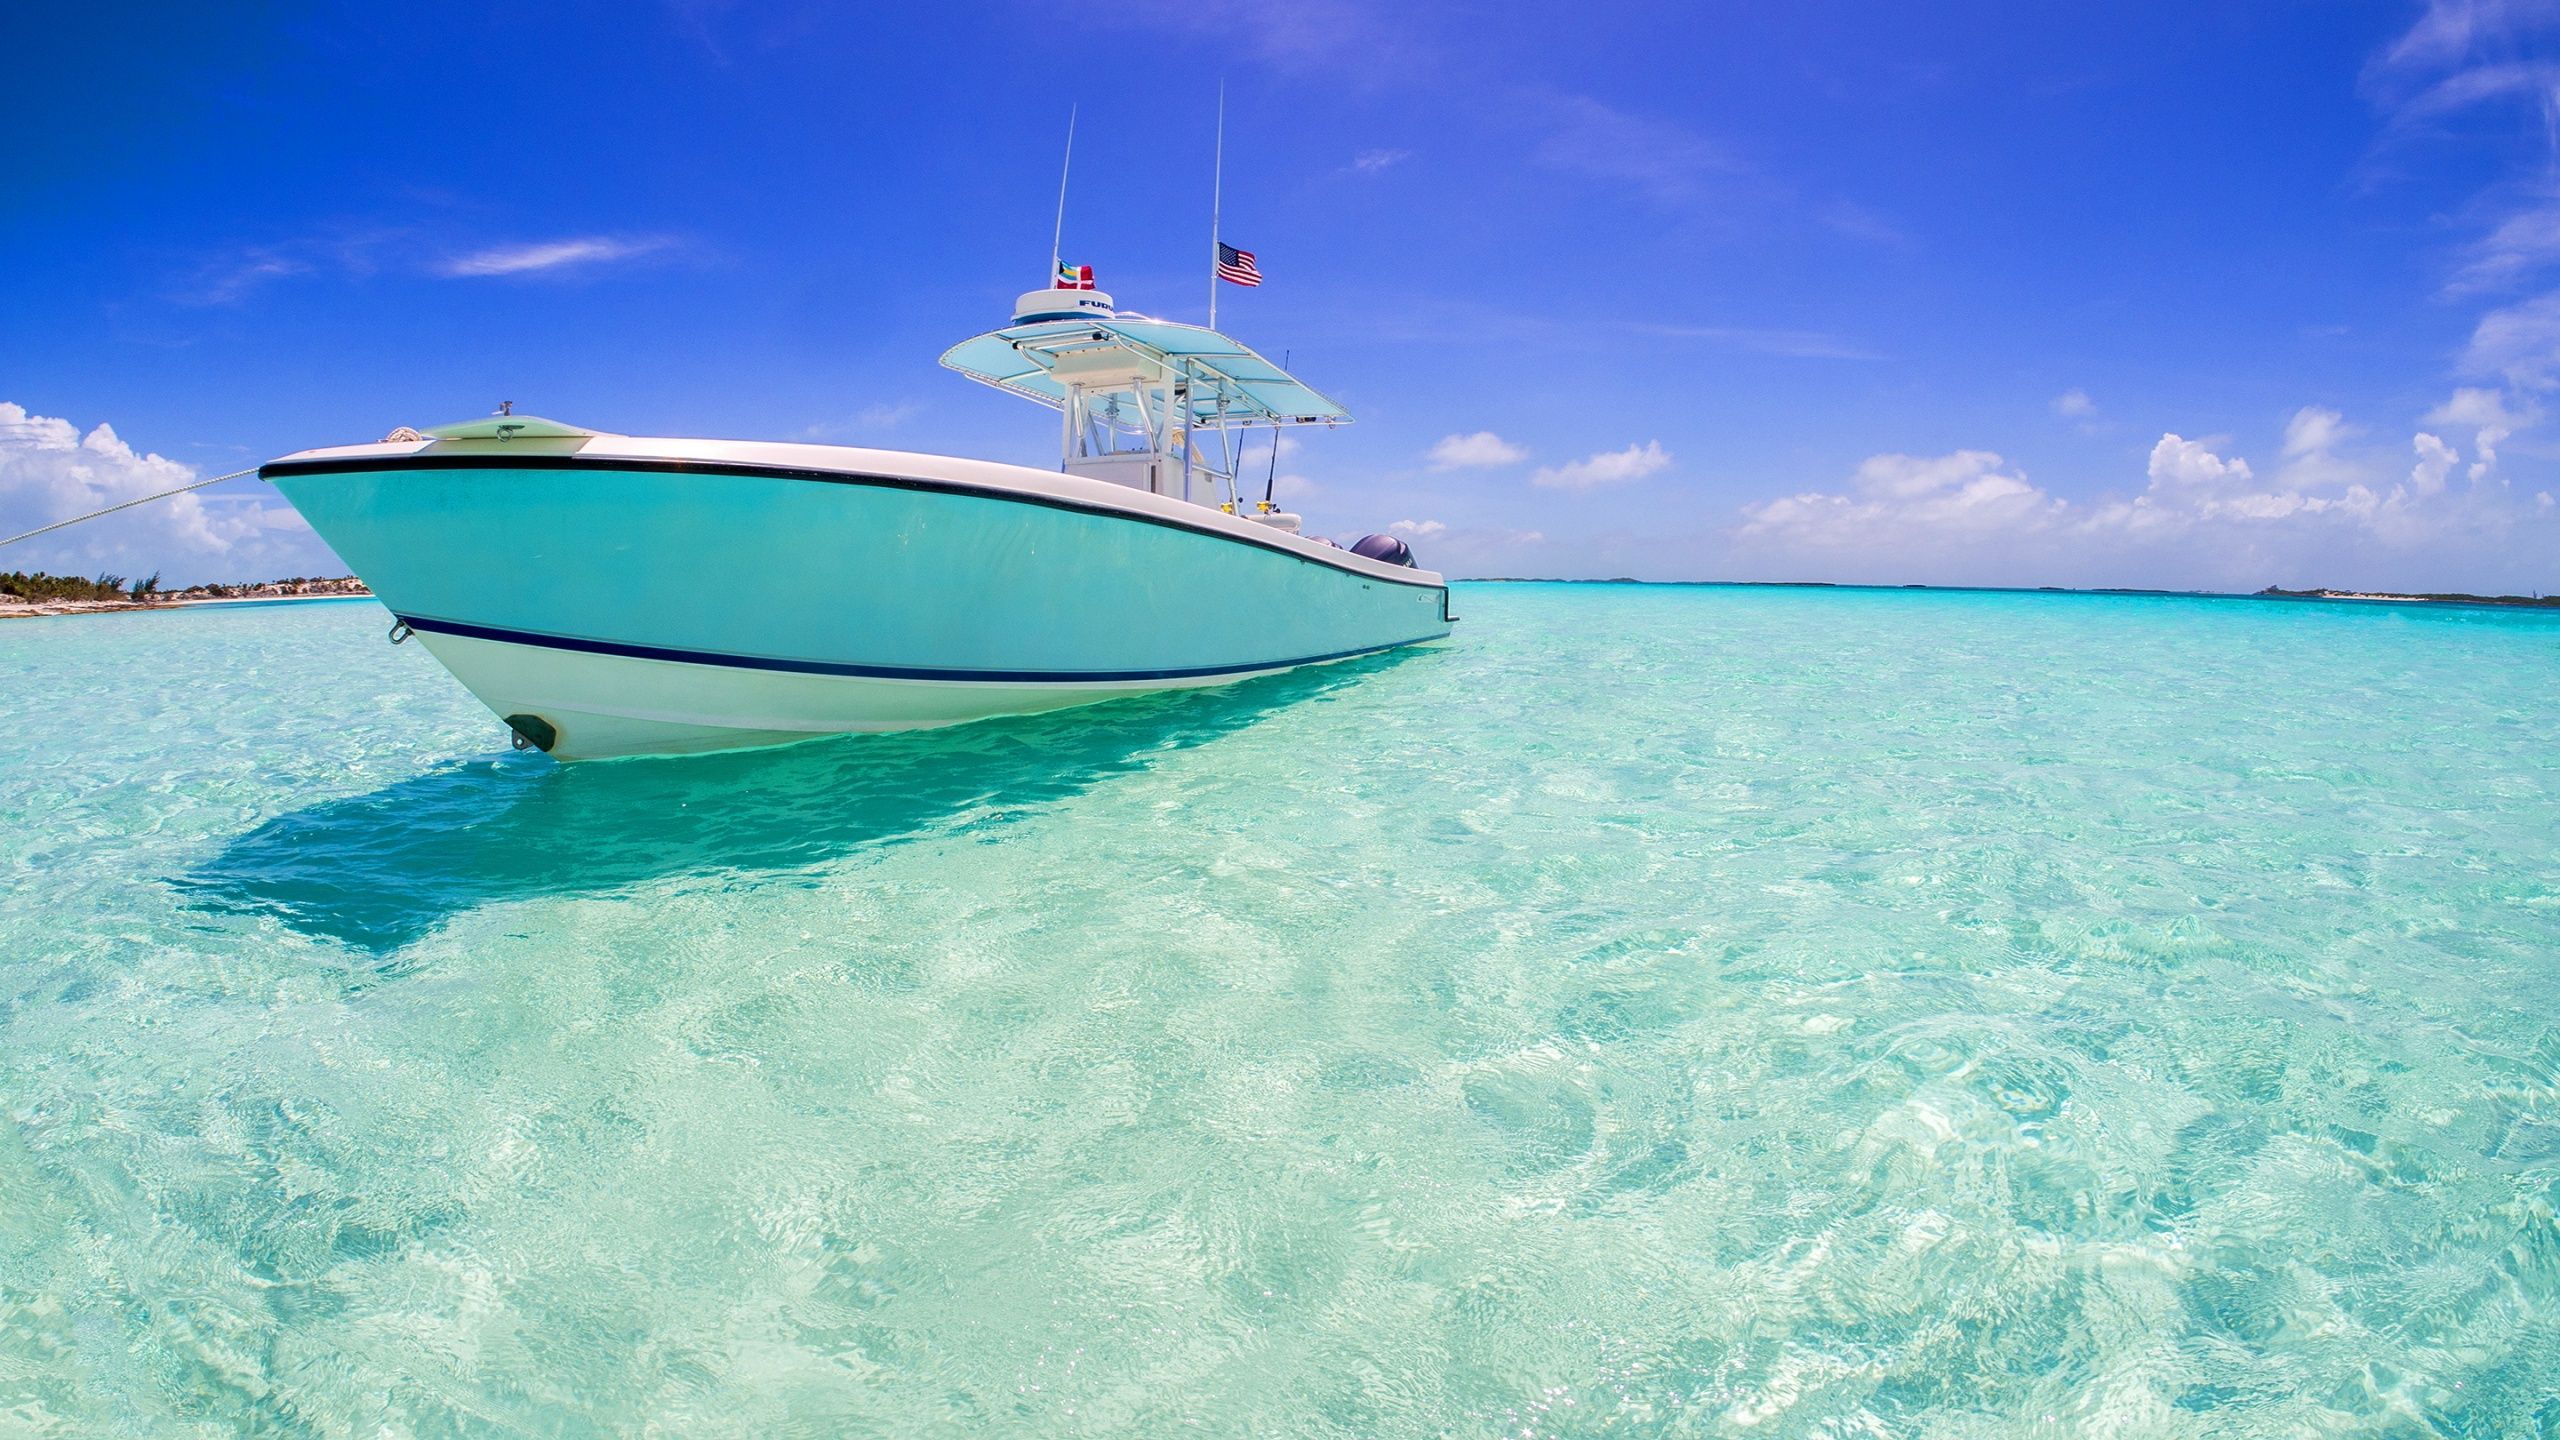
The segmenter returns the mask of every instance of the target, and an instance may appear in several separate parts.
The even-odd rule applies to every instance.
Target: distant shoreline
[[[0,592],[0,619],[144,612],[213,605],[262,604],[299,601],[370,598],[372,591],[353,576],[324,579],[297,579],[238,585],[205,585],[138,598],[127,596],[100,599],[34,598]]]
[[[2392,592],[2270,587],[2254,592],[2191,591],[2121,587],[2028,587],[1865,584],[1817,581],[1641,580],[1630,577],[1590,578],[1492,576],[1462,578],[1458,583],[1617,585],[1705,588],[1814,589],[2039,595],[2044,594],[2361,604],[2407,604],[2560,610],[2560,596],[2481,595],[2455,592]],[[372,591],[353,576],[332,579],[286,580],[259,584],[198,586],[139,599],[31,599],[0,592],[0,619],[157,611],[196,606],[371,598]]]
[[[1461,578],[1457,583],[1632,585],[1671,587],[1817,589],[2037,595],[2042,594],[2202,599],[2445,605],[2560,610],[2560,596],[2481,595],[2453,592],[2410,593],[2342,590],[2327,588],[2295,590],[2272,586],[2253,592],[2154,589],[2132,587],[1962,586],[1804,581],[1683,580],[1654,581],[1625,577],[1597,578],[1490,576]]]

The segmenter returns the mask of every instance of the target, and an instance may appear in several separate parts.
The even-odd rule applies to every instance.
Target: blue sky
[[[0,532],[292,451],[485,413],[496,403],[625,433],[826,440],[1053,464],[1054,430],[1031,406],[951,377],[933,362],[1043,276],[1065,111],[1082,106],[1066,250],[1131,309],[1202,318],[1211,120],[1220,79],[1228,86],[1227,238],[1259,253],[1268,284],[1223,294],[1222,327],[1294,364],[1359,418],[1284,457],[1289,494],[1319,534],[1398,528],[1451,573],[2019,584],[2560,589],[2560,399],[2560,7],[2493,3],[2060,6],[1280,5],[752,5],[663,5],[92,7],[21,25],[0,118],[16,158],[0,229]],[[0,553],[0,566],[240,579],[339,568],[274,495],[246,480]]]

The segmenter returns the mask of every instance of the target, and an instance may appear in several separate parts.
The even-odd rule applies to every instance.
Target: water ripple
[[[2560,751],[2560,630],[2547,617],[2143,599],[1507,585],[1472,590],[1458,644],[1399,659],[1063,716],[742,756],[563,768],[497,751],[497,726],[361,604],[0,627],[0,1432],[4,1434],[1000,1434],[2535,1435],[2560,1424]]]

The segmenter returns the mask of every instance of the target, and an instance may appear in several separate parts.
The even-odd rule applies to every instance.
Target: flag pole
[[[1054,288],[1062,262],[1063,219],[1068,190],[1068,180],[1071,167],[1073,138],[1076,124],[1077,106],[1071,103],[1070,119],[1062,168],[1055,229],[1053,233],[1052,263],[1044,283]]]
[[[1209,276],[1209,328],[1215,330],[1219,280],[1218,268],[1222,204],[1224,79],[1219,85],[1215,153],[1213,164],[1213,199],[1211,265]]]

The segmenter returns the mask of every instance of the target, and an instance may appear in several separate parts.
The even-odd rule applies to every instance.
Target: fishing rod
[[[1266,478],[1266,493],[1261,506],[1263,513],[1269,513],[1274,509],[1273,496],[1276,485],[1276,466],[1280,447],[1281,431],[1277,423],[1273,426],[1274,438],[1269,459],[1269,471]],[[1285,349],[1282,370],[1286,373],[1294,349]]]

